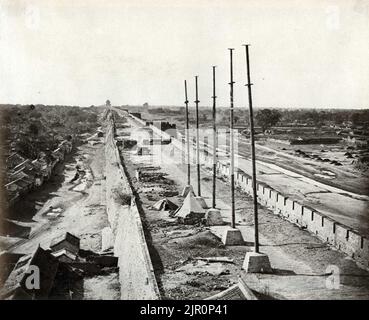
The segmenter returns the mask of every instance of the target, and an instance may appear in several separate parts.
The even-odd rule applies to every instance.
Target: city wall
[[[103,237],[111,240],[114,251],[114,255],[118,257],[119,279],[121,286],[121,299],[158,300],[160,296],[154,272],[145,237],[140,216],[133,193],[121,162],[119,152],[114,138],[113,123],[108,115],[108,123],[106,133],[106,205],[108,218],[110,226],[110,230],[104,230]]]
[[[302,204],[292,198],[286,197],[269,186],[263,183],[257,182],[257,195],[259,203],[269,209],[275,214],[308,231],[326,243],[346,254],[365,268],[369,268],[369,239],[361,235],[356,231],[335,221],[329,217],[318,211]],[[235,183],[247,194],[252,195],[252,181],[251,177],[239,169],[235,174]],[[229,166],[221,161],[217,161],[217,168],[220,174],[227,178],[231,175]],[[200,152],[200,158],[201,164],[207,167],[211,167],[213,159],[211,155],[207,156],[204,152]],[[183,136],[178,132],[178,140],[172,138],[173,145],[178,148],[182,147]],[[153,130],[153,132],[167,139],[167,134],[161,131],[157,127],[150,126]],[[130,116],[136,120],[136,117]]]
[[[269,209],[275,214],[309,231],[323,241],[343,252],[366,268],[369,268],[369,239],[361,235],[356,231],[349,228],[337,222],[314,209],[304,205],[293,199],[285,196],[264,183],[257,182],[257,192],[258,202],[265,207]],[[252,195],[252,178],[244,172],[239,170],[235,175],[235,184],[248,194]],[[217,166],[220,174],[227,178],[230,174],[229,165],[219,162],[218,161]],[[212,165],[212,157],[201,154],[200,161],[208,166]]]

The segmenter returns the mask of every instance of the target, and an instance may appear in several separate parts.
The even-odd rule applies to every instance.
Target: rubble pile
[[[85,277],[108,274],[118,270],[117,264],[118,259],[110,254],[100,254],[93,252],[80,249],[80,239],[68,232],[63,235],[52,240],[50,245],[50,249],[44,249],[40,246],[31,254],[21,256],[18,260],[9,274],[0,291],[0,299],[12,300],[25,299],[79,299],[83,298],[82,282]],[[10,263],[4,263],[5,267]]]

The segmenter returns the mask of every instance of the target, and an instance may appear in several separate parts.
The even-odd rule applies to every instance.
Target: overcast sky
[[[250,43],[251,74],[253,85],[254,104],[259,107],[310,107],[369,108],[369,0],[308,0],[300,1],[280,0],[176,1],[154,0],[150,1],[110,0],[99,1],[91,0],[40,0],[34,1],[0,0],[0,103],[22,103],[65,104],[85,106],[103,104],[106,99],[110,99],[113,105],[149,103],[155,105],[184,105],[183,79],[187,79],[189,83],[189,100],[194,101],[194,75],[199,75],[199,97],[202,105],[211,105],[211,65],[217,65],[218,104],[229,106],[229,54],[227,48],[234,47],[235,106],[246,106],[245,67],[245,53],[242,43]]]

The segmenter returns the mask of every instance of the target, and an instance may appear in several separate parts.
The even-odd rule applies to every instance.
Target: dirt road
[[[76,172],[65,167],[62,173],[64,176],[64,181],[58,189],[52,193],[51,198],[46,201],[43,206],[33,218],[35,222],[31,231],[30,238],[13,245],[10,251],[17,253],[30,253],[40,244],[43,248],[48,248],[51,240],[63,234],[67,231],[72,233],[81,238],[81,248],[88,250],[100,251],[100,230],[107,225],[107,221],[105,212],[104,181],[104,153],[103,144],[92,146],[87,144],[80,146],[74,158],[85,164],[87,171],[90,171],[90,176],[84,181],[78,181],[74,184],[69,183]],[[84,223],[75,223],[82,221]]]

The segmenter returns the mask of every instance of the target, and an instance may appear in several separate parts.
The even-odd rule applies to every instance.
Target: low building
[[[10,191],[17,191],[21,194],[23,194],[29,191],[33,188],[34,184],[34,179],[33,177],[28,175],[22,171],[20,170],[9,175],[8,179],[11,181],[9,183],[5,185],[5,188]]]
[[[72,234],[68,232],[66,232],[63,236],[56,238],[51,242],[50,247],[53,253],[62,250],[67,250],[77,256],[80,249],[80,239]]]
[[[64,159],[64,153],[62,149],[60,148],[55,149],[52,153],[52,155],[58,159],[58,161],[63,161]]]
[[[364,147],[368,146],[369,137],[362,136],[356,135],[347,135],[343,137],[343,140],[349,144],[350,145],[360,147]]]
[[[58,146],[59,150],[60,149],[65,153],[70,153],[72,150],[72,144],[71,142],[67,140],[63,140]]]
[[[18,154],[19,153],[14,152],[7,158],[6,163],[8,170],[13,168],[25,161],[25,158],[24,158]]]
[[[139,155],[151,155],[151,150],[149,148],[145,147],[139,147],[137,150],[136,154]]]
[[[278,136],[268,138],[267,140],[273,142],[274,142],[291,145],[297,145],[318,144],[336,144],[340,142],[342,140],[341,137],[302,137],[300,136],[296,138],[290,138],[287,136],[280,136],[276,135]]]
[[[15,171],[22,171],[26,169],[31,170],[33,169],[32,163],[29,159],[25,159],[24,161],[17,165],[12,169]]]
[[[74,262],[77,260],[78,256],[72,252],[67,249],[63,249],[56,251],[52,252],[52,255],[56,258],[57,258],[59,262],[70,263]]]

